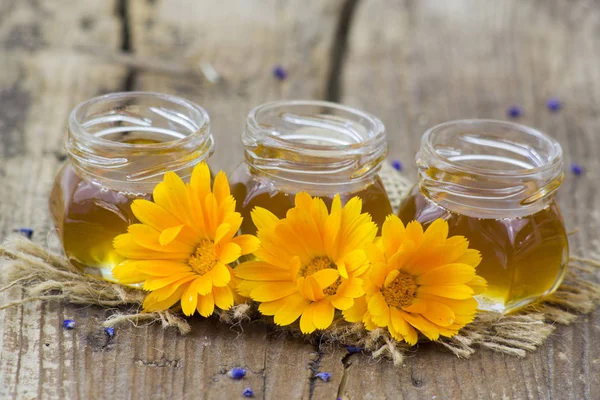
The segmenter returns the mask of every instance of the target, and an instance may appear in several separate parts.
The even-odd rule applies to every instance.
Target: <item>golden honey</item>
[[[262,185],[259,179],[254,178],[241,179],[237,176],[236,183],[232,185],[232,193],[236,199],[240,199],[237,208],[244,218],[242,232],[254,234],[256,230],[250,216],[251,211],[256,207],[266,208],[280,218],[284,218],[288,210],[294,207],[295,190],[291,188],[269,189],[268,185]],[[369,183],[366,187],[353,191],[343,191],[340,195],[343,204],[355,196],[361,197],[363,204],[362,211],[370,214],[376,224],[381,227],[386,218],[392,211],[391,206],[384,187],[379,177],[375,177],[373,182]],[[313,192],[313,196],[320,195],[330,210],[334,194]]]
[[[568,255],[568,242],[563,220],[553,196],[563,179],[561,149],[557,142],[538,131],[520,125],[497,121],[479,120],[467,120],[446,123],[431,129],[424,135],[417,159],[420,172],[419,182],[400,206],[399,216],[405,224],[415,219],[426,226],[439,217],[449,221],[449,235],[461,235],[467,238],[471,247],[481,251],[482,260],[476,272],[488,281],[487,291],[477,297],[481,309],[509,312],[539,299],[555,290],[563,278]]]
[[[231,177],[232,192],[237,201],[237,208],[244,218],[242,233],[256,233],[250,214],[255,207],[265,207],[282,219],[294,205],[295,194],[302,191],[323,198],[329,207],[335,194],[340,194],[343,203],[358,195],[363,201],[363,212],[368,212],[379,226],[392,211],[389,200],[378,173],[387,152],[384,126],[378,119],[361,111],[333,103],[313,101],[280,101],[259,106],[250,112],[242,139],[245,149],[245,160],[234,172]]]
[[[449,222],[449,235],[461,235],[467,237],[471,248],[481,251],[482,260],[476,272],[487,280],[488,286],[485,297],[480,300],[490,305],[486,308],[503,310],[500,304],[508,305],[510,308],[529,303],[554,290],[562,278],[567,255],[568,245],[564,226],[557,205],[553,204],[531,215],[515,218],[492,219],[470,217],[448,211],[429,200],[416,188],[403,202],[398,216],[406,223],[416,219],[426,227],[437,218],[443,218]]]
[[[208,116],[202,108],[184,99],[154,93],[133,92],[113,94],[89,100],[75,108],[69,119],[69,136],[66,147],[70,158],[57,175],[50,200],[50,209],[65,253],[72,264],[90,274],[112,280],[111,269],[122,260],[113,250],[112,241],[118,235],[126,232],[129,225],[137,221],[130,208],[131,203],[138,198],[150,199],[154,186],[161,181],[165,172],[174,171],[184,179],[189,176],[194,166],[212,155],[213,145]]]

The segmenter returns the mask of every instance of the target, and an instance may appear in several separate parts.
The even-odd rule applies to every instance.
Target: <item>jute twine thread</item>
[[[0,305],[0,310],[34,301],[60,300],[75,304],[103,306],[120,310],[103,321],[106,327],[127,323],[138,325],[158,322],[165,328],[176,327],[182,335],[189,333],[191,328],[187,320],[176,310],[143,314],[140,307],[146,294],[140,290],[119,285],[84,275],[61,256],[54,254],[21,236],[10,236],[0,247],[0,293],[15,287],[25,288],[25,296],[21,299]],[[497,352],[523,357],[529,351],[534,351],[555,329],[555,323],[567,325],[572,323],[582,314],[590,313],[600,302],[600,285],[586,279],[584,275],[592,276],[600,267],[600,261],[571,256],[565,280],[556,292],[541,302],[527,307],[514,314],[507,315],[491,312],[480,312],[473,322],[462,329],[459,334],[451,338],[443,338],[436,342],[459,357],[468,358],[479,348],[487,348]],[[302,336],[312,341],[340,343],[360,348],[370,353],[373,358],[389,358],[396,365],[401,365],[404,357],[410,347],[393,339],[385,329],[364,330],[361,324],[351,324],[339,319],[327,330],[316,335]],[[260,316],[254,304],[240,304],[227,311],[218,311],[217,316],[224,324],[239,325],[247,321],[260,319],[273,325],[269,319]],[[381,176],[393,204],[398,204],[411,187],[411,183],[389,167],[382,169]],[[294,335],[301,336],[298,326],[279,328]]]

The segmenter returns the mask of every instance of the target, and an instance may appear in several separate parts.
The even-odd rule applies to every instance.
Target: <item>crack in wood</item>
[[[121,51],[124,53],[133,53],[133,50],[131,42],[131,34],[129,10],[129,0],[119,0],[117,13],[121,21],[122,30],[121,31]],[[136,79],[138,72],[137,68],[133,67],[128,67],[127,72],[122,87],[123,91],[130,91],[134,89]]]
[[[359,0],[346,0],[341,10],[331,52],[330,70],[327,82],[326,101],[339,102],[342,96],[342,74],[348,46],[348,39],[353,17]]]
[[[348,376],[349,369],[352,364],[351,359],[354,353],[348,353],[344,355],[341,361],[343,368],[342,377],[339,384],[336,398],[343,398],[346,387]]]
[[[316,375],[319,371],[319,366],[322,359],[325,353],[321,350],[321,341],[319,340],[318,344],[315,345],[315,352],[313,353],[317,357],[309,364],[310,366],[311,375],[309,378],[310,385],[309,390],[309,400],[313,400],[314,393],[316,386],[317,377]]]

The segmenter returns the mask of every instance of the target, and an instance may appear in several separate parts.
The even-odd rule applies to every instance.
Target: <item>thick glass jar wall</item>
[[[150,199],[153,188],[159,182],[166,171],[174,171],[184,178],[190,175],[193,167],[210,156],[213,150],[213,141],[210,131],[210,121],[206,112],[198,106],[181,98],[153,93],[132,92],[112,94],[92,99],[76,107],[69,118],[69,136],[67,141],[68,161],[57,176],[50,200],[51,212],[66,254],[70,261],[88,273],[110,279],[112,267],[122,261],[113,250],[112,241],[116,235],[126,232],[127,226],[137,221],[130,209],[131,202],[138,198]]]
[[[508,312],[530,303],[554,291],[563,279],[568,253],[568,241],[562,217],[553,197],[563,178],[561,149],[558,143],[540,132],[520,125],[495,121],[472,120],[450,122],[431,129],[423,137],[421,149],[417,157],[420,174],[419,182],[400,207],[399,216],[405,223],[416,219],[426,226],[439,217],[449,221],[450,235],[463,235],[469,239],[470,246],[481,251],[482,260],[477,272],[488,281],[488,288],[478,299],[481,309]]]
[[[304,190],[313,196],[321,196],[329,205],[336,194],[340,194],[343,202],[355,196],[361,197],[363,204],[363,212],[369,212],[377,224],[382,224],[386,216],[392,212],[385,188],[377,175],[387,151],[384,127],[378,119],[366,113],[334,103],[311,101],[283,101],[263,105],[256,108],[249,114],[242,140],[245,147],[245,160],[234,172],[231,177],[232,191],[237,200],[238,209],[244,217],[243,233],[255,233],[255,228],[250,217],[251,210],[257,207],[267,208],[281,219],[294,204],[295,194]]]

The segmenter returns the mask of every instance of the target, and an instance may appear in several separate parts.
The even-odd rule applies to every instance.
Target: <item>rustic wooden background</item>
[[[505,119],[507,106],[518,103],[525,112],[519,121],[547,132],[563,144],[567,164],[577,162],[586,169],[580,178],[568,173],[560,199],[569,228],[580,228],[571,242],[574,255],[599,256],[600,187],[598,176],[600,145],[600,3],[593,0],[287,0],[100,0],[0,0],[0,233],[2,237],[19,227],[33,227],[35,241],[55,247],[46,201],[56,172],[65,158],[63,143],[68,112],[78,103],[95,95],[122,90],[151,90],[178,94],[202,104],[211,114],[217,145],[212,164],[229,172],[241,160],[242,148],[238,138],[250,107],[268,100],[283,98],[327,99],[362,108],[381,116],[388,129],[392,157],[402,160],[407,175],[414,177],[413,157],[424,129],[442,121],[470,117]],[[469,360],[462,360],[431,345],[421,345],[400,368],[357,354],[348,357],[344,348],[309,345],[277,334],[260,325],[244,326],[244,332],[195,318],[193,333],[186,337],[156,326],[118,328],[116,337],[108,342],[100,324],[108,310],[51,303],[36,303],[0,312],[0,398],[213,399],[239,399],[244,388],[251,387],[260,399],[400,399],[509,398],[600,399],[600,311],[582,318],[571,327],[562,327],[537,351],[522,360],[482,350]],[[209,61],[224,78],[219,84],[210,84],[197,73],[200,61]],[[250,372],[243,382],[233,381],[221,373],[233,366],[245,366]],[[544,105],[551,95],[564,101],[564,109],[552,115]],[[289,71],[289,79],[280,83],[270,72],[279,63]],[[327,383],[314,379],[315,370],[331,372],[332,380]],[[76,319],[77,329],[65,332],[61,325],[64,318]],[[21,294],[14,291],[0,295],[0,303]]]

